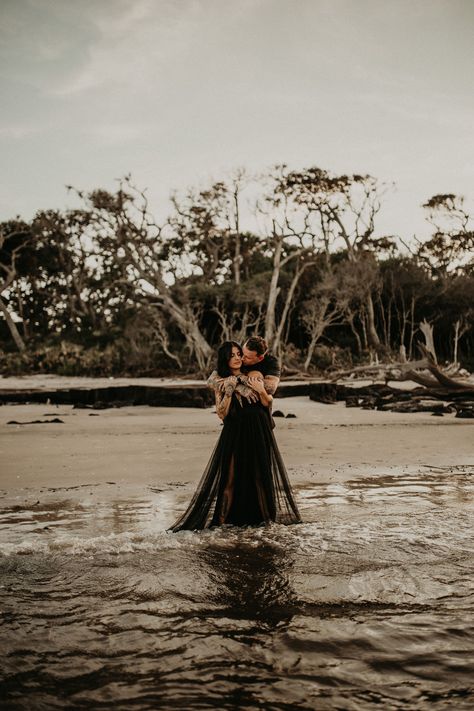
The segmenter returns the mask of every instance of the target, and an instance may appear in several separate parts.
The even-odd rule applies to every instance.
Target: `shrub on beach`
[[[78,344],[64,342],[60,344],[47,347],[41,347],[21,354],[14,352],[0,353],[0,373],[3,377],[38,374],[54,374],[62,376],[106,377],[115,376],[144,377],[143,376],[153,377],[176,376],[177,364],[164,353],[146,354],[131,350],[125,341],[100,348],[96,346],[87,348]],[[188,370],[184,368],[181,374],[188,374]]]
[[[75,376],[84,375],[97,376],[102,375],[106,376],[111,375],[120,370],[120,357],[111,347],[103,350],[96,349],[87,349],[77,344],[63,343],[59,345],[39,348],[22,354],[14,353],[6,353],[0,354],[0,373],[5,376],[30,374],[51,373],[64,376]]]

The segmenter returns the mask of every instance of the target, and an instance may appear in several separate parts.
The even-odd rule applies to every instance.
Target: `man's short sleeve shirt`
[[[261,372],[263,376],[274,376],[280,378],[281,374],[281,370],[278,361],[276,357],[270,354],[266,354],[262,361],[256,364],[251,366],[247,366],[242,368],[245,372],[252,370],[256,370]]]

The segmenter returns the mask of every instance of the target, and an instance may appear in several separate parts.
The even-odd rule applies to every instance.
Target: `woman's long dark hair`
[[[237,347],[241,356],[242,356],[243,352],[240,344],[234,341],[225,341],[219,348],[217,354],[217,372],[220,377],[228,377],[232,374],[229,367],[229,361],[232,356],[232,348]]]

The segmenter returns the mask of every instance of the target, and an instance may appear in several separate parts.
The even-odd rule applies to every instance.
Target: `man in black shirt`
[[[243,346],[242,372],[246,373],[252,370],[258,370],[264,376],[265,390],[270,394],[274,394],[280,381],[281,371],[277,358],[269,353],[267,345],[264,339],[258,336],[247,338]]]

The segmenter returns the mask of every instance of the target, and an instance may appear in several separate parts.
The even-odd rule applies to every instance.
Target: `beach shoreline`
[[[193,489],[199,480],[220,433],[221,424],[212,408],[167,408],[142,406],[104,409],[98,412],[59,405],[28,404],[0,406],[0,431],[1,487],[4,499],[36,498],[37,493],[73,496],[104,497],[115,496],[119,486],[122,496],[142,495],[149,487],[172,485]],[[438,467],[445,468],[474,465],[471,421],[458,419],[451,415],[436,418],[427,413],[398,413],[346,408],[342,402],[330,405],[313,402],[303,395],[280,400],[276,408],[295,418],[277,418],[275,436],[294,486],[323,483],[342,483],[356,477],[408,474]],[[11,422],[26,423],[41,420],[35,424],[7,424]]]

